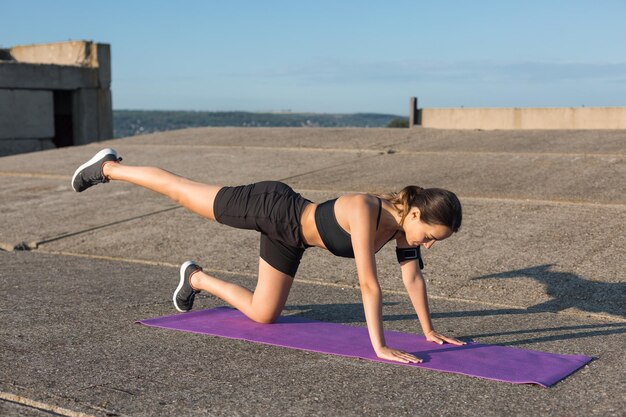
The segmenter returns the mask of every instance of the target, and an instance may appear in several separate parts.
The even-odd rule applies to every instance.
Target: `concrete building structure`
[[[111,64],[110,45],[83,40],[58,43],[18,46],[0,50],[0,156],[89,143],[112,138],[113,130],[111,87]]]
[[[410,127],[418,126],[428,128],[448,129],[517,130],[546,129],[572,130],[605,129],[626,129],[626,107],[593,107],[563,108],[428,108],[418,109],[416,97],[410,97]]]

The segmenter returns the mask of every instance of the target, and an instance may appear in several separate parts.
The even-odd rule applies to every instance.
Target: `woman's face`
[[[429,224],[425,223],[420,220],[420,210],[413,207],[405,219],[403,227],[407,242],[412,246],[422,245],[428,249],[437,241],[443,240],[451,235],[452,233],[451,229],[446,226],[437,224]]]

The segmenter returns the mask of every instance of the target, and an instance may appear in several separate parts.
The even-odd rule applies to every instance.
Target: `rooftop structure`
[[[89,143],[111,138],[113,134],[113,122],[112,117],[110,45],[83,40],[58,43],[18,46],[0,50],[0,156]]]

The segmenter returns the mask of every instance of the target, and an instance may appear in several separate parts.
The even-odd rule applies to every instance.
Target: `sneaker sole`
[[[78,174],[84,169],[95,163],[101,159],[108,154],[114,154],[117,160],[118,156],[117,151],[111,148],[107,148],[100,151],[93,157],[88,161],[79,167],[75,172],[73,176],[71,181],[72,189],[77,192],[78,192],[74,187],[74,181]]]
[[[180,278],[179,284],[177,287],[173,295],[173,303],[176,309],[180,312],[186,312],[190,310],[186,310],[180,309],[176,302],[176,299],[177,295],[182,288],[184,283],[185,278],[184,274],[187,267],[193,264],[197,265],[196,262],[192,261],[188,261],[184,263],[183,263],[180,268],[180,274],[179,272]]]

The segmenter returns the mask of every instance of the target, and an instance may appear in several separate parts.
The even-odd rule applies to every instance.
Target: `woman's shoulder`
[[[379,198],[374,195],[366,193],[349,193],[341,196],[336,199],[336,203],[346,206],[364,206],[378,207],[379,202]]]
[[[335,203],[335,212],[338,217],[342,217],[350,220],[356,217],[361,217],[356,214],[360,213],[369,217],[377,218],[379,206],[378,198],[373,195],[365,193],[350,193],[338,197]]]

